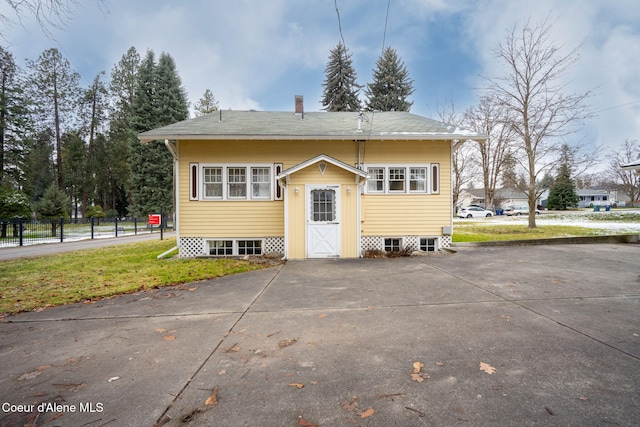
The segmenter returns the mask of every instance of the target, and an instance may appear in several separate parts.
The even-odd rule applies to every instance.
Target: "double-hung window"
[[[268,167],[251,167],[251,197],[255,199],[269,199],[271,196],[271,169]]]
[[[406,168],[388,167],[388,172],[389,192],[405,192],[405,184]]]
[[[203,170],[204,194],[205,198],[214,198],[219,199],[223,197],[223,182],[222,167],[204,167]]]
[[[367,171],[369,176],[367,185],[367,189],[369,193],[380,192],[385,193],[385,168],[379,167],[369,168]]]
[[[273,165],[246,165],[230,164],[228,165],[203,165],[201,169],[202,177],[202,194],[201,198],[204,200],[213,200],[217,199],[226,200],[271,200],[273,196]],[[193,200],[197,200],[199,196],[195,192],[191,196]],[[192,176],[190,179],[195,180]]]
[[[246,168],[236,167],[227,167],[228,199],[235,199],[240,198],[245,199],[247,195],[247,185]]]
[[[440,177],[439,164],[410,164],[401,166],[391,165],[382,166],[374,165],[367,168],[368,177],[366,189],[366,192],[370,194],[382,193],[387,194],[393,193],[430,194],[435,194],[439,193],[439,179]]]

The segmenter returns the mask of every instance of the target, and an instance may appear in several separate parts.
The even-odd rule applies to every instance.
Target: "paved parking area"
[[[453,254],[409,258],[307,261],[291,261],[283,266],[218,279],[8,317],[0,323],[0,425],[23,425],[29,420],[43,426],[184,426],[368,426],[639,425],[640,417],[640,245],[561,245],[555,246],[464,248]]]

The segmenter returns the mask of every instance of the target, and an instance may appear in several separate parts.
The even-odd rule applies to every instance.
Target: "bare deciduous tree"
[[[465,142],[463,141],[453,146],[452,159],[452,189],[453,207],[457,206],[461,189],[466,186],[469,186],[477,175],[477,162],[475,149],[472,146],[473,142],[469,141]],[[441,122],[457,126],[462,126],[462,117],[455,110],[455,105],[453,101],[448,106],[438,106],[437,111],[438,116]]]
[[[477,105],[467,109],[464,114],[464,126],[475,132],[490,136],[486,141],[474,144],[479,154],[479,162],[482,175],[485,197],[485,205],[488,210],[495,205],[496,192],[504,165],[510,154],[514,136],[514,132],[507,116],[508,112],[502,104],[487,96],[483,96]]]
[[[622,170],[620,166],[636,161],[640,156],[640,141],[627,139],[622,148],[611,155],[609,162],[608,176],[614,186],[620,191],[627,195],[631,200],[632,206],[635,207],[635,201],[640,199],[640,172],[636,170]]]
[[[499,77],[487,77],[487,95],[499,101],[509,113],[511,127],[516,136],[514,157],[525,172],[527,184],[524,190],[528,197],[529,213],[528,227],[536,228],[535,214],[536,202],[543,190],[536,185],[539,176],[552,167],[558,156],[564,137],[576,131],[576,127],[582,120],[591,116],[586,100],[591,96],[591,91],[580,93],[569,93],[565,78],[570,67],[576,63],[579,46],[565,53],[550,39],[552,24],[545,20],[533,26],[528,22],[521,28],[513,27],[504,42],[499,44],[494,51],[495,56],[506,66],[506,73]]]
[[[32,16],[40,27],[44,34],[51,38],[51,28],[59,28],[65,24],[70,18],[72,9],[78,4],[78,0],[4,0],[12,12],[13,10],[14,18],[10,17],[5,14],[0,13],[0,23],[6,26],[16,21],[20,22],[27,16]],[[4,36],[2,30],[0,30],[0,37]]]

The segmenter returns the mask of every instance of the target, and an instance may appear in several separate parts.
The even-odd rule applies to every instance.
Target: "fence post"
[[[134,220],[134,234],[137,235],[137,217],[135,217]]]
[[[60,242],[63,242],[64,236],[64,218],[62,217],[61,216],[59,220],[60,226]]]
[[[116,216],[114,220],[115,226],[115,237],[118,237],[118,219]]]
[[[19,246],[23,246],[23,219],[20,219],[19,222]]]
[[[91,228],[91,239],[94,239],[94,232],[95,218],[93,217],[90,218]]]

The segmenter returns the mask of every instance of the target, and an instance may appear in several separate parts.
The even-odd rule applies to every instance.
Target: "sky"
[[[26,59],[35,60],[46,49],[57,47],[82,76],[81,85],[88,86],[99,71],[109,72],[131,46],[135,47],[142,57],[149,48],[158,56],[164,51],[173,57],[191,105],[201,98],[206,89],[210,89],[222,109],[246,110],[293,111],[295,95],[303,95],[305,111],[321,111],[322,84],[330,51],[341,39],[340,26],[361,85],[368,83],[384,45],[396,49],[414,82],[411,113],[437,118],[439,110],[453,105],[458,113],[476,103],[487,78],[505,73],[492,52],[514,26],[521,27],[527,20],[535,24],[546,18],[553,22],[551,41],[565,52],[578,47],[579,60],[565,75],[566,90],[572,93],[594,91],[588,102],[596,116],[585,121],[578,132],[567,139],[569,143],[581,143],[587,147],[601,146],[606,150],[618,149],[625,139],[640,139],[640,11],[636,0],[256,0],[81,0],[74,6],[66,23],[60,28],[50,28],[50,35],[45,34],[28,15],[13,24],[1,23],[5,39],[0,41],[23,68]],[[0,13],[12,18],[5,1],[0,0]]]

